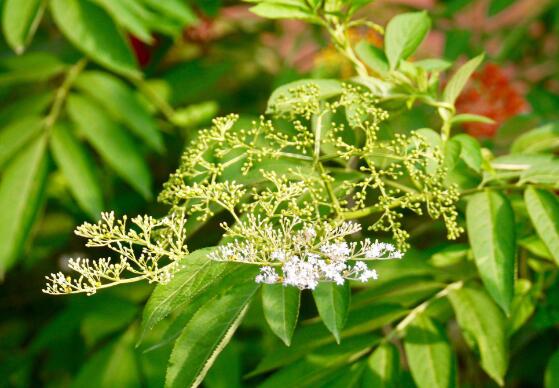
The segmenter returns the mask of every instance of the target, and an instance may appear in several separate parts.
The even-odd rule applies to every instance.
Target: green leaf
[[[290,92],[291,89],[310,84],[315,85],[319,88],[318,99],[325,100],[341,94],[343,89],[340,81],[331,79],[303,79],[283,85],[273,91],[268,101],[267,109],[267,113],[278,113],[290,111],[293,105],[304,101]]]
[[[489,293],[501,308],[508,314],[514,293],[514,272],[516,247],[515,224],[514,214],[510,203],[505,195],[496,191],[488,189],[470,197],[468,201],[466,213],[467,221],[467,230],[472,247],[478,271],[485,286]]]
[[[321,282],[313,291],[313,296],[320,316],[325,325],[334,336],[337,342],[340,343],[340,334],[347,320],[350,302],[351,290],[348,281],[342,285],[338,285],[333,282]]]
[[[427,35],[431,26],[431,22],[429,17],[425,11],[420,12],[406,13],[398,15],[391,19],[386,28],[385,37],[385,48],[386,56],[390,65],[390,69],[397,69],[400,59],[406,59],[414,53]]]
[[[45,92],[41,92],[37,94],[27,96],[23,99],[18,99],[11,103],[6,103],[0,110],[0,127],[4,127],[8,125],[13,121],[14,123],[24,119],[24,117],[35,116],[40,116],[51,105],[54,93],[50,90]],[[1,145],[4,142],[0,142]]]
[[[446,60],[435,58],[429,58],[431,59],[426,59],[413,62],[413,65],[422,69],[429,72],[440,72],[446,70],[452,66],[452,63]]]
[[[131,50],[124,37],[104,10],[87,0],[52,0],[49,4],[55,22],[59,28],[69,41],[101,65],[126,76],[139,77],[140,73]]]
[[[164,1],[156,0],[144,0],[144,2],[154,9],[158,10],[162,14],[166,15],[173,18],[177,20],[184,26],[192,25],[198,20],[195,14],[192,10],[186,3],[181,0],[168,0]]]
[[[274,0],[260,3],[250,8],[250,11],[259,16],[272,19],[301,19],[310,22],[320,22],[319,18],[313,14],[312,10],[307,7],[305,2],[294,0]]]
[[[532,291],[532,285],[528,279],[518,279],[515,285],[515,294],[512,305],[510,317],[506,322],[508,337],[512,336],[517,330],[521,328],[532,315],[534,313],[536,301]]]
[[[520,175],[519,184],[524,184],[528,183],[549,185],[555,188],[559,188],[559,181],[557,178],[559,175],[559,160],[554,159],[546,163],[536,164],[527,169]]]
[[[82,367],[72,385],[72,387],[79,388],[95,388],[126,387],[141,386],[140,372],[137,364],[133,346],[134,330],[128,330],[125,334],[115,341],[106,346],[93,355]]]
[[[17,54],[21,54],[30,42],[41,19],[44,9],[45,3],[41,0],[5,0],[2,15],[2,29],[7,42],[10,46]]]
[[[183,267],[180,271],[176,273],[168,284],[156,286],[147,303],[143,311],[141,340],[145,335],[147,331],[152,329],[156,324],[172,313],[180,310],[187,305],[194,299],[203,292],[212,287],[213,284],[219,282],[224,275],[233,270],[232,266],[225,263],[214,262],[208,259],[208,254],[212,252],[214,248],[206,248],[192,252],[182,260]]]
[[[511,147],[511,153],[527,153],[550,152],[559,149],[559,122],[555,122],[532,130],[522,134],[514,141]]]
[[[474,138],[466,134],[460,134],[452,137],[451,141],[455,141],[461,144],[460,153],[460,158],[464,161],[467,166],[477,173],[481,173],[481,167],[483,160],[481,152],[481,148],[479,142]]]
[[[444,388],[456,386],[456,366],[452,351],[443,329],[435,322],[430,319],[424,314],[419,314],[407,328],[404,339],[404,346],[409,364],[409,367],[414,380],[419,388],[427,387],[430,388]]]
[[[452,77],[451,77],[443,91],[443,100],[448,103],[453,105],[465,86],[468,80],[475,70],[480,65],[484,58],[484,54],[482,54],[470,60],[460,67]]]
[[[162,136],[153,117],[130,88],[121,80],[108,73],[99,71],[89,71],[79,75],[75,82],[75,84],[80,90],[94,99],[108,112],[116,119],[124,124],[149,145],[153,149],[161,153],[164,149]]]
[[[133,140],[124,129],[109,119],[99,105],[88,98],[76,95],[69,95],[67,102],[67,110],[70,117],[91,144],[112,169],[147,199],[151,198],[151,176],[147,163]]]
[[[13,56],[4,58],[0,60],[0,67],[4,69],[0,74],[0,86],[24,83],[32,83],[43,82],[62,73],[68,66],[55,56],[46,52],[31,52],[24,55],[15,57]]]
[[[459,124],[467,122],[481,123],[488,124],[493,124],[494,122],[495,121],[490,118],[485,116],[474,114],[464,113],[466,114],[459,114],[453,117],[450,121],[452,125]]]
[[[239,266],[236,271],[211,289],[212,298],[201,307],[188,322],[175,344],[169,360],[165,385],[167,387],[175,387],[198,386],[221,351],[228,343],[242,319],[252,297],[259,286],[253,281],[258,269],[251,266]]]
[[[59,166],[68,182],[70,191],[75,198],[79,206],[94,220],[98,218],[100,213],[103,209],[103,196],[100,183],[95,171],[95,166],[91,157],[79,141],[67,127],[62,125],[55,125],[51,132],[50,145],[55,162]]]
[[[109,15],[121,26],[143,42],[152,43],[153,39],[150,32],[149,21],[145,19],[150,16],[142,6],[141,2],[131,2],[119,0],[93,0],[93,2],[104,8]]]
[[[356,45],[355,49],[356,53],[361,60],[368,66],[375,71],[380,74],[386,73],[389,69],[388,62],[383,50],[376,47],[364,40],[362,40]]]
[[[508,362],[507,343],[505,317],[488,295],[481,289],[469,287],[465,287],[452,291],[449,295],[449,299],[455,311],[458,323],[469,345],[474,344],[480,355],[482,368],[487,372],[489,376],[499,384],[503,385]]]
[[[13,156],[28,142],[39,134],[42,128],[42,118],[35,116],[30,116],[26,117],[17,118],[7,126],[0,130],[0,167],[5,163]]]
[[[400,370],[400,359],[398,350],[392,343],[381,343],[368,359],[364,377],[364,385],[369,387],[388,388],[396,388],[399,386]]]
[[[546,246],[558,265],[559,265],[559,202],[555,195],[547,191],[536,189],[530,186],[525,190],[525,203],[530,218],[539,236]]]
[[[280,284],[264,285],[262,288],[262,304],[265,319],[272,330],[287,346],[291,346],[291,340],[298,320],[301,291],[295,287],[291,287]]]
[[[544,382],[545,388],[555,388],[559,386],[559,350],[553,354],[549,360],[545,373]]]
[[[31,227],[41,205],[48,169],[46,154],[46,140],[45,136],[40,136],[21,151],[8,164],[4,169],[0,183],[0,235],[2,239],[0,246],[0,279],[6,271],[11,268],[22,251],[27,240]]]

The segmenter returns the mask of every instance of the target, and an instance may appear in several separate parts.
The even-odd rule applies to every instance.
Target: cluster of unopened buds
[[[366,262],[376,260],[399,259],[403,254],[390,244],[366,239],[359,242],[333,241],[325,241],[315,244],[316,231],[312,228],[307,228],[295,234],[293,246],[266,252],[265,248],[260,250],[255,244],[248,241],[228,243],[210,255],[210,259],[218,261],[230,261],[260,265],[260,272],[255,279],[256,283],[273,284],[282,284],[286,286],[294,286],[300,289],[315,289],[321,281],[330,282],[342,285],[349,280],[364,282],[378,279],[378,275],[375,269],[370,269]],[[300,244],[302,240],[306,240],[308,244]]]

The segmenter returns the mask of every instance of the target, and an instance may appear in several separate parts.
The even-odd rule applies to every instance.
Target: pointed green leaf
[[[455,311],[458,323],[468,344],[474,344],[480,355],[482,368],[499,384],[503,385],[508,362],[507,344],[506,321],[503,314],[491,299],[483,290],[470,287],[465,287],[452,291],[449,295],[449,299]]]
[[[379,74],[383,74],[389,70],[389,66],[385,55],[383,50],[372,45],[366,41],[362,40],[357,44],[355,49],[356,53],[363,62],[368,66]]]
[[[151,198],[151,176],[147,163],[133,140],[124,129],[110,119],[98,104],[86,97],[75,95],[70,95],[67,102],[67,110],[71,119],[105,161],[127,182],[147,199]]]
[[[445,87],[443,93],[443,100],[448,103],[453,105],[465,86],[467,82],[475,70],[480,65],[484,58],[483,53],[467,62],[457,70],[455,74],[451,77],[449,81]]]
[[[350,302],[351,290],[348,281],[340,286],[333,282],[321,282],[313,291],[313,296],[320,316],[325,325],[334,336],[337,342],[340,343],[340,334],[347,320]]]
[[[164,148],[161,134],[154,119],[131,89],[120,79],[108,73],[99,71],[90,71],[81,73],[74,83],[80,90],[94,99],[108,112],[116,119],[123,123],[152,148],[158,152],[162,152]]]
[[[52,0],[49,4],[55,23],[69,41],[101,65],[121,74],[134,77],[139,77],[140,73],[131,50],[122,34],[105,11],[90,1],[86,0]]]
[[[28,145],[14,158],[5,166],[0,183],[0,235],[2,239],[0,246],[0,278],[2,278],[5,271],[12,267],[18,257],[21,253],[27,240],[31,228],[38,211],[41,205],[48,169],[46,154],[46,140],[44,136],[40,136]]]
[[[559,386],[559,350],[553,354],[548,363],[546,368],[544,380],[545,388],[555,388]]]
[[[411,373],[415,382],[419,388],[446,388],[456,386],[456,365],[450,345],[442,327],[438,324],[430,319],[424,314],[419,314],[407,328],[404,340],[404,345]]]
[[[390,69],[397,69],[400,59],[406,59],[413,54],[425,38],[430,30],[431,24],[430,18],[425,11],[420,12],[406,13],[398,15],[391,19],[386,28],[385,37],[385,48],[386,56],[390,65]]]
[[[224,275],[232,271],[233,267],[224,263],[215,262],[208,259],[208,254],[212,252],[214,248],[205,248],[193,252],[186,256],[181,263],[183,266],[180,271],[176,273],[168,284],[156,286],[147,303],[143,311],[142,328],[142,337],[158,323],[170,314],[174,312],[179,311],[187,305],[195,298],[221,279]]]
[[[42,118],[36,116],[20,117],[0,130],[0,167],[5,163],[21,149],[25,144],[38,135],[42,128],[43,123]]]
[[[511,147],[511,153],[524,153],[528,154],[553,151],[559,149],[559,122],[555,122],[529,131],[516,138]]]
[[[269,2],[263,2],[250,8],[250,11],[259,16],[272,19],[282,19],[286,18],[291,19],[300,19],[312,22],[320,22],[319,18],[315,16],[307,6],[305,2],[299,2],[287,0],[277,0]]]
[[[17,54],[21,54],[30,42],[41,19],[44,9],[44,2],[41,0],[5,0],[2,15],[2,29],[7,42],[10,46]]]
[[[392,343],[383,343],[377,347],[377,348],[368,359],[364,377],[364,382],[365,386],[383,388],[396,388],[399,386],[400,370],[400,359],[398,350]]]
[[[295,287],[285,286],[281,284],[276,284],[272,285],[264,285],[262,288],[262,302],[265,319],[272,330],[287,346],[290,346],[292,337],[296,326],[299,312],[300,297],[301,291]]]
[[[539,236],[559,266],[559,202],[556,196],[549,192],[544,190],[540,190],[529,186],[525,192],[525,203],[531,220]]]
[[[147,43],[152,43],[153,39],[151,35],[148,23],[145,17],[147,12],[137,3],[119,0],[93,0],[93,2],[104,8],[111,17],[114,20],[121,26],[132,34],[137,38]]]
[[[514,293],[514,274],[516,247],[515,226],[514,214],[510,202],[503,193],[487,189],[469,198],[466,211],[468,236],[472,247],[478,271],[485,286],[489,293],[501,308],[508,314]]]
[[[67,126],[61,125],[55,125],[51,132],[50,145],[55,162],[60,168],[68,182],[70,191],[75,198],[79,206],[93,219],[97,219],[100,213],[103,209],[103,197],[100,183],[95,171],[95,166],[91,157],[86,150],[80,143]]]
[[[236,270],[230,274],[210,290],[212,298],[201,307],[188,322],[175,344],[169,360],[165,385],[167,387],[183,387],[198,386],[217,357],[230,340],[241,321],[251,299],[259,286],[254,280],[258,269],[250,266],[237,266]]]

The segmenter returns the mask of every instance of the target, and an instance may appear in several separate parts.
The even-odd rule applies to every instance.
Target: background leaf
[[[394,388],[398,387],[400,383],[399,379],[400,375],[400,359],[398,350],[395,345],[388,343],[381,343],[370,356],[367,361],[367,366],[364,373],[363,380],[365,386],[383,388]]]
[[[398,15],[391,19],[386,28],[384,44],[386,55],[391,69],[396,69],[401,59],[406,59],[413,54],[428,34],[431,24],[430,19],[426,12],[421,12],[406,13]]]
[[[450,79],[444,89],[443,94],[443,100],[450,104],[454,104],[457,98],[460,94],[464,88],[467,82],[475,70],[480,65],[484,58],[484,55],[482,54],[470,60],[460,67],[456,72]]]
[[[50,145],[54,159],[57,164],[62,171],[69,184],[69,189],[79,205],[93,220],[97,219],[104,208],[103,203],[103,197],[101,189],[101,185],[95,171],[95,166],[90,156],[86,150],[80,143],[67,126],[58,124],[54,126],[51,132]]]
[[[146,162],[132,138],[117,124],[112,121],[96,103],[88,98],[77,95],[70,95],[67,102],[67,109],[71,119],[105,161],[127,182],[147,199],[151,198],[151,175]]]
[[[3,172],[0,184],[0,234],[2,238],[2,244],[0,244],[0,278],[3,277],[4,272],[12,266],[22,251],[27,241],[30,230],[41,204],[48,168],[46,156],[46,140],[45,136],[40,136],[26,147],[8,164]]]
[[[559,386],[559,351],[556,351],[552,356],[549,361],[545,373],[545,388],[553,388]]]
[[[531,220],[538,234],[559,266],[559,203],[556,197],[548,191],[536,189],[530,186],[525,190],[525,201],[527,210]]]
[[[7,42],[16,53],[21,54],[30,42],[40,21],[44,8],[44,2],[41,0],[5,0],[3,5],[2,22],[2,29]]]
[[[90,1],[82,0],[52,0],[49,4],[54,19],[58,27],[72,44],[82,50],[90,57],[101,65],[121,74],[133,77],[139,77],[140,73],[132,53],[123,36],[106,12]]]
[[[468,199],[466,214],[468,234],[480,276],[488,292],[503,310],[508,314],[514,293],[514,273],[516,249],[516,237],[514,213],[509,201],[502,193],[488,189],[473,195]]]

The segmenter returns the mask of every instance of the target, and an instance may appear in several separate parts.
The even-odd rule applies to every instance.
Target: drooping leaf
[[[48,3],[55,22],[58,27],[71,43],[80,49],[99,64],[124,75],[135,77],[140,76],[133,54],[124,37],[104,10],[90,1],[84,0],[53,0]]]
[[[150,16],[142,6],[141,2],[138,3],[119,0],[92,0],[106,11],[118,24],[131,33],[137,38],[147,43],[152,43],[153,39],[151,35],[149,22],[146,18]]]
[[[415,382],[419,388],[441,388],[454,387],[456,384],[456,365],[450,345],[442,327],[424,314],[419,314],[407,328],[404,339],[404,345],[411,373]]]
[[[0,235],[2,239],[0,246],[0,279],[7,269],[11,268],[22,251],[26,242],[35,217],[41,205],[48,169],[46,154],[46,140],[44,136],[40,136],[29,144],[10,161],[4,169],[0,183]]]
[[[259,286],[253,279],[258,269],[250,266],[241,266],[211,289],[213,297],[199,309],[189,321],[175,343],[169,362],[165,383],[165,387],[175,387],[198,386],[216,358],[229,341],[240,323],[252,297]]]
[[[493,122],[495,121],[488,117],[476,114],[466,113],[462,114],[459,114],[455,116],[451,119],[451,123],[454,125],[455,124],[459,124],[469,122],[478,123],[491,124],[495,123]]]
[[[42,127],[42,118],[33,115],[31,116],[19,118],[0,130],[0,167],[5,163],[21,149],[25,144],[38,135]]]
[[[30,42],[41,19],[44,9],[44,2],[41,0],[6,0],[3,5],[2,20],[2,29],[7,42],[10,46],[17,54],[21,54]]]
[[[272,330],[287,346],[290,346],[292,337],[297,323],[298,318],[301,292],[297,287],[288,287],[278,284],[272,285],[264,285],[262,288],[262,304],[265,319]]]
[[[300,97],[291,93],[291,90],[305,85],[312,84],[318,87],[318,98],[324,100],[329,99],[342,93],[342,85],[338,80],[328,79],[305,79],[292,82],[281,86],[273,91],[268,101],[267,113],[275,112],[280,113],[290,110],[294,104],[303,102]]]
[[[51,132],[50,145],[54,159],[57,164],[62,171],[69,185],[69,189],[79,205],[92,219],[97,219],[100,213],[103,209],[103,196],[100,183],[95,171],[95,166],[91,157],[86,150],[80,143],[67,126],[61,125],[55,125]]]
[[[547,191],[534,188],[530,186],[525,190],[525,202],[528,213],[533,224],[539,236],[546,246],[558,265],[559,265],[559,202],[555,195]]]
[[[548,363],[546,368],[544,380],[545,388],[553,388],[559,386],[559,350],[553,354]]]
[[[146,198],[151,198],[151,175],[145,159],[138,149],[133,140],[124,129],[110,119],[96,102],[85,97],[77,95],[70,95],[67,101],[67,110],[72,120],[100,155],[112,168],[116,172],[136,190]]]
[[[82,91],[94,99],[115,118],[123,123],[128,127],[151,147],[158,152],[162,152],[164,147],[161,133],[158,129],[155,120],[141,103],[131,89],[124,82],[108,73],[99,71],[89,71],[79,75],[74,84]]]
[[[106,388],[118,386],[123,387],[141,386],[141,378],[136,359],[133,346],[135,332],[132,328],[115,341],[104,347],[92,356],[82,367],[72,385],[72,387],[79,388]]]
[[[31,52],[21,56],[12,56],[0,59],[0,86],[16,84],[42,82],[60,74],[67,68],[67,65],[58,58],[52,54],[47,52]]]
[[[454,104],[457,98],[460,94],[465,86],[468,80],[476,69],[484,59],[484,55],[482,54],[470,60],[460,67],[456,72],[450,79],[444,89],[443,94],[443,100],[450,104]]]
[[[368,359],[367,364],[363,378],[365,386],[383,388],[395,388],[399,386],[400,368],[400,359],[398,350],[392,343],[383,343],[377,347]]]
[[[15,122],[29,116],[38,116],[42,114],[51,103],[54,93],[50,90],[45,92],[41,92],[37,94],[26,96],[26,99],[18,99],[11,103],[6,103],[0,110],[0,127],[4,127],[8,125],[12,122]]]
[[[339,344],[341,331],[346,323],[350,304],[351,290],[347,281],[342,285],[338,285],[333,282],[321,282],[313,291],[313,296],[320,316],[325,325],[334,336]]]
[[[504,315],[484,291],[473,287],[465,287],[452,291],[449,295],[449,299],[455,311],[458,323],[468,343],[473,344],[479,353],[482,367],[498,384],[502,385],[508,364],[507,337]]]
[[[427,35],[431,26],[431,22],[429,17],[425,11],[421,12],[406,13],[395,16],[387,25],[385,35],[385,52],[391,69],[396,69],[401,59],[406,59],[413,54]]]
[[[467,166],[477,173],[481,173],[481,167],[483,159],[482,157],[480,144],[477,140],[470,136],[466,134],[455,135],[451,140],[454,141],[459,142],[461,146],[460,151],[460,158],[464,161]]]
[[[516,247],[515,226],[514,214],[510,202],[502,193],[488,189],[469,197],[466,211],[468,236],[472,247],[478,271],[485,286],[489,293],[501,308],[508,314],[514,293],[514,274]]]

